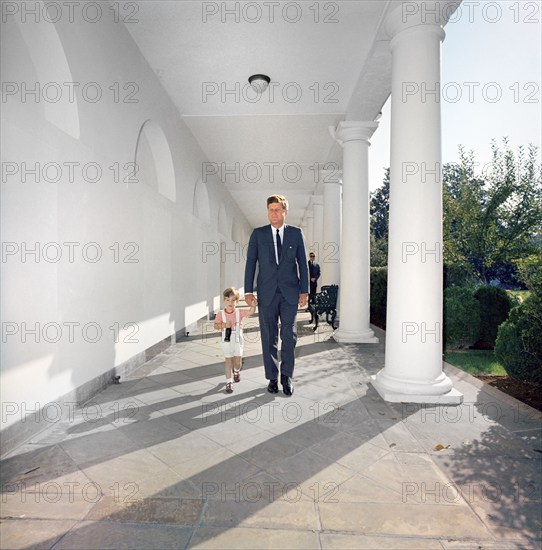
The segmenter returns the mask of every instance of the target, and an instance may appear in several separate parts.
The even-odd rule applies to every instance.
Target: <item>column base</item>
[[[334,332],[333,337],[337,342],[344,343],[379,343],[379,340],[371,329],[357,331],[345,330],[340,328]]]
[[[441,383],[434,384],[427,384],[413,383],[410,386],[408,382],[403,383],[401,389],[391,389],[383,382],[381,373],[371,376],[373,386],[382,398],[387,402],[398,403],[402,402],[409,403],[429,404],[458,405],[463,402],[463,394],[453,388],[447,389],[442,393],[434,393],[440,389]]]

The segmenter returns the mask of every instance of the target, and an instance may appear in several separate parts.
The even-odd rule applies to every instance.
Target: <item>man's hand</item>
[[[258,304],[257,300],[253,294],[249,293],[247,294],[245,294],[245,300],[248,306],[250,307],[254,307]]]
[[[308,302],[308,296],[310,296],[306,293],[303,293],[299,295],[299,306],[302,308],[306,306]]]

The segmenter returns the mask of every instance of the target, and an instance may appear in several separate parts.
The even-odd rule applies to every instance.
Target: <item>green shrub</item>
[[[479,333],[477,347],[490,348],[494,347],[499,325],[503,323],[508,317],[512,304],[511,300],[505,290],[489,285],[478,287],[474,294],[480,305],[480,331]]]
[[[479,302],[474,298],[472,289],[465,287],[451,287],[444,290],[444,325],[443,329],[445,346],[450,349],[457,348],[463,348],[471,346],[477,341],[480,327],[480,310]]]
[[[495,355],[502,364],[510,377],[520,380],[532,381],[542,383],[542,296],[533,293],[521,304],[512,309],[508,318],[499,328],[495,348]]]
[[[371,267],[370,272],[370,322],[384,329],[386,328],[386,316],[387,294],[387,267]]]

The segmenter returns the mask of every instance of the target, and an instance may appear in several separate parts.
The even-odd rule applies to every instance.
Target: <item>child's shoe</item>
[[[235,383],[240,382],[240,371],[238,370],[234,370],[233,373],[233,379]]]
[[[229,381],[226,385],[226,393],[230,394],[233,393],[233,384],[230,382]]]

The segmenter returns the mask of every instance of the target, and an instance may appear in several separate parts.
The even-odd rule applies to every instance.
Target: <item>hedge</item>
[[[487,285],[479,288],[475,291],[474,296],[479,303],[480,319],[480,329],[477,342],[476,347],[480,348],[491,349],[495,346],[498,328],[508,317],[511,308],[513,304],[510,298],[505,290],[492,286]]]
[[[495,355],[505,368],[509,376],[515,379],[542,383],[542,297],[538,294],[533,293],[521,304],[512,309],[508,319],[499,328],[495,348]]]
[[[387,286],[387,267],[370,267],[370,322],[383,329],[387,328],[386,327]]]
[[[480,308],[479,303],[474,297],[472,289],[467,287],[451,287],[444,290],[444,325],[443,329],[444,337],[444,341],[447,348],[465,348],[471,346],[477,341],[480,328]]]

